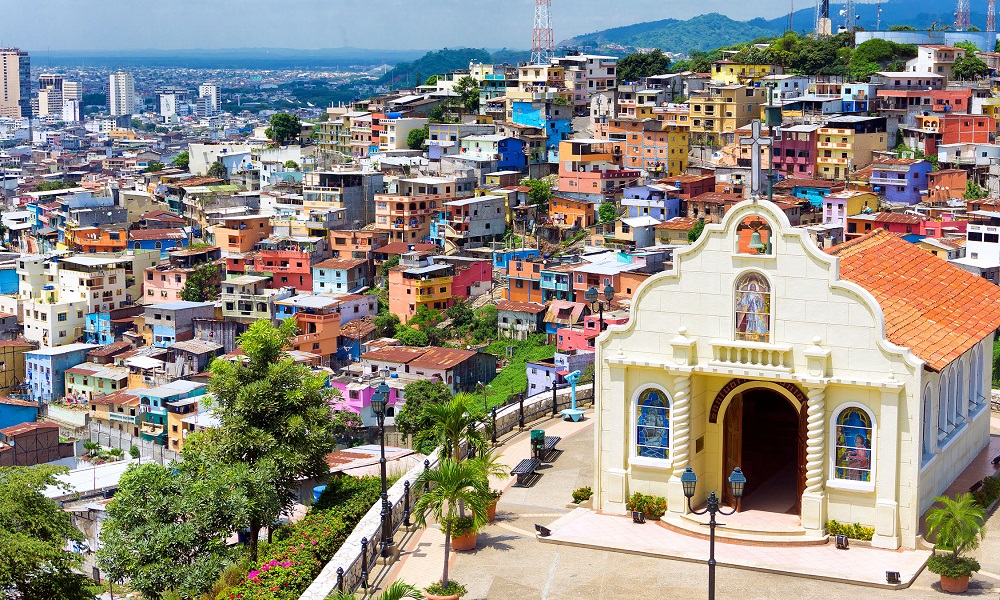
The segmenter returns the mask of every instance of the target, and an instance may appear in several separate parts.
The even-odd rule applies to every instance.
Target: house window
[[[735,288],[735,336],[737,340],[769,342],[771,303],[771,296],[769,283],[763,275],[755,272],[750,272],[738,277]]]
[[[864,482],[872,482],[872,462],[873,458],[872,447],[874,418],[866,409],[860,406],[848,406],[839,411],[836,418],[836,442],[834,447],[835,457],[834,479]]]
[[[636,444],[635,453],[637,457],[665,459],[669,458],[670,444],[670,403],[665,393],[658,389],[653,388],[644,390],[640,395],[636,405]]]

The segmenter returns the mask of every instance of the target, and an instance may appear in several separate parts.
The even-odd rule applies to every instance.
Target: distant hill
[[[419,57],[424,52],[417,50],[391,50],[340,48],[310,50],[275,48],[234,48],[224,49],[157,50],[153,49],[103,51],[97,50],[38,50],[30,51],[32,64],[43,67],[54,66],[99,66],[117,68],[138,66],[168,68],[178,67],[193,68],[234,68],[269,69],[368,66],[391,64]]]
[[[742,42],[747,42],[759,37],[779,35],[788,29],[788,15],[769,20],[758,18],[748,21],[736,21],[718,13],[710,13],[685,20],[667,19],[614,28],[577,36],[561,42],[560,46],[585,48],[611,44],[643,48],[657,47],[669,52],[687,53],[693,50],[707,50]],[[893,25],[908,25],[925,30],[933,24],[940,26],[952,23],[955,17],[937,0],[888,0],[882,3],[881,25],[883,29]],[[876,30],[877,4],[855,4],[858,26],[867,30]],[[814,29],[815,9],[810,7],[794,12],[792,26],[796,32],[807,33]],[[830,6],[830,13],[834,28],[843,23],[843,17],[839,16],[842,5]],[[985,13],[972,12],[972,24],[985,29]]]
[[[394,88],[403,88],[421,84],[430,76],[442,74],[459,69],[468,69],[470,61],[491,62],[492,58],[491,54],[484,49],[460,48],[428,52],[418,59],[411,62],[402,62],[397,64],[380,78],[374,82],[374,86],[390,86]]]

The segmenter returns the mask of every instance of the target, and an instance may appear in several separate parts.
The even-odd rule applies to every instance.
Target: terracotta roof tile
[[[692,217],[674,217],[667,221],[659,224],[655,226],[655,229],[662,229],[688,231],[694,228],[699,219]]]
[[[498,310],[517,312],[523,312],[533,314],[537,314],[546,311],[547,307],[542,304],[530,302],[522,302],[506,300],[500,300],[496,305]]]
[[[8,438],[17,435],[39,429],[49,429],[53,428],[58,429],[59,425],[55,423],[47,422],[28,422],[1,429],[0,430],[0,434]]]
[[[887,338],[893,343],[908,348],[932,370],[940,371],[1000,326],[1000,287],[950,264],[887,232],[879,230],[826,250],[831,254],[840,258],[840,279],[854,282],[867,290],[876,298],[884,313]]]

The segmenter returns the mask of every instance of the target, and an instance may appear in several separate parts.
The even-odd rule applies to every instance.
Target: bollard
[[[429,469],[430,463],[429,464],[429,459],[425,459],[424,464],[424,471],[425,475],[426,473]],[[423,488],[423,493],[427,493],[429,490],[429,482],[425,480]]]
[[[492,423],[491,440],[494,447],[497,443],[497,431],[496,414],[497,412],[496,407],[493,407],[491,413],[492,419]]]
[[[344,587],[343,580],[344,572],[342,567],[338,567],[336,571],[337,579],[337,589],[340,593],[344,591]]]
[[[552,416],[556,416],[558,408],[556,395],[557,391],[557,386],[554,382],[552,390]]]
[[[519,394],[519,412],[518,425],[519,429],[523,429],[525,417],[524,412],[524,403],[525,393],[523,392]]]
[[[404,503],[403,526],[409,529],[410,525],[409,517],[410,519],[410,482],[405,480],[404,485],[404,492],[403,497]]]
[[[367,590],[368,586],[368,538],[362,538],[361,543],[361,586]]]

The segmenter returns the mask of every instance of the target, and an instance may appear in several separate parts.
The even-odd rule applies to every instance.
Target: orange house
[[[430,264],[422,266],[398,266],[389,271],[389,308],[391,313],[399,317],[400,321],[405,324],[417,311],[422,306],[439,310],[447,309],[452,304],[452,283],[454,276],[454,266],[446,264]]]
[[[254,249],[255,245],[271,235],[272,229],[268,217],[257,215],[235,217],[224,217],[219,219],[217,224],[209,228],[214,237],[216,245],[220,247],[224,255],[235,253],[245,253]]]
[[[508,264],[508,275],[507,300],[518,302],[543,302],[543,292],[540,287],[542,263],[519,260],[511,260]]]
[[[588,228],[596,222],[594,203],[588,200],[577,200],[557,196],[550,200],[549,212],[552,222],[559,227],[572,228]]]
[[[299,329],[298,335],[294,336],[289,345],[291,350],[311,353],[320,355],[325,365],[338,351],[341,333],[339,308],[340,300],[333,297],[307,294],[301,294],[275,302],[277,318],[282,319],[290,317],[294,319]]]
[[[127,232],[123,229],[104,229],[92,226],[73,229],[68,232],[71,239],[67,239],[67,245],[82,253],[109,253],[123,251],[127,249]]]

